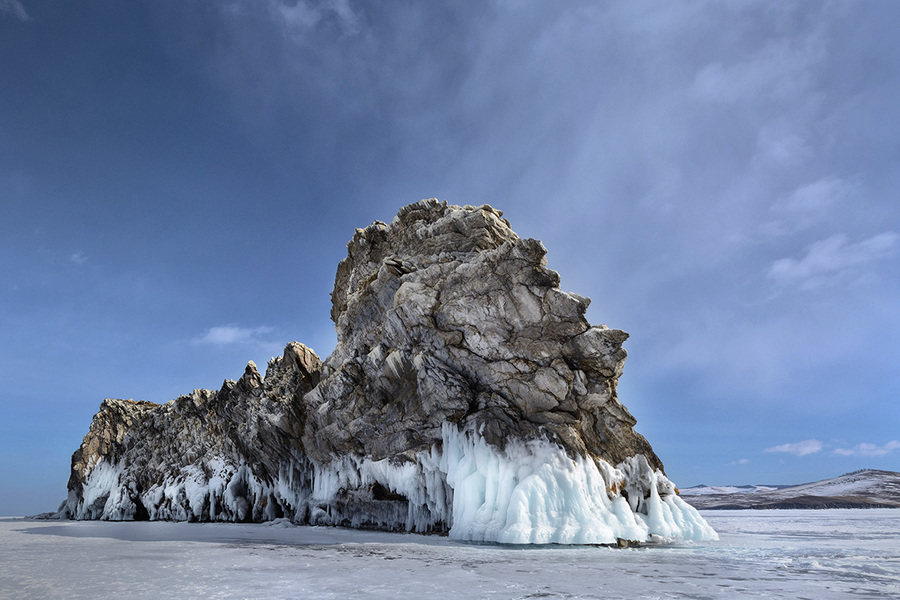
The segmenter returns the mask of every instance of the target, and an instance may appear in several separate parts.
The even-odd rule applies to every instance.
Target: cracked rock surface
[[[257,505],[230,506],[223,500],[226,488],[207,494],[196,512],[191,506],[190,489],[227,477],[232,481],[242,465],[259,480],[273,482],[304,459],[300,443],[303,419],[303,395],[318,382],[321,360],[307,347],[294,341],[286,346],[283,356],[271,359],[264,379],[251,361],[239,381],[226,380],[219,391],[199,389],[163,405],[142,401],[104,399],[80,448],[73,454],[68,499],[61,512],[73,518],[215,520],[249,521],[285,515],[277,503],[269,505],[268,498]],[[115,481],[95,481],[99,472],[112,467],[116,472],[106,474]]]
[[[518,238],[500,212],[489,206],[458,208],[432,199],[404,207],[390,224],[378,222],[357,231],[348,246],[348,256],[339,265],[334,289],[332,316],[338,331],[338,346],[325,362],[322,382],[306,397],[309,413],[305,433],[306,450],[316,461],[348,452],[377,458],[411,456],[441,440],[441,425],[446,421],[478,430],[489,443],[503,449],[507,440],[545,437],[565,448],[572,456],[590,454],[615,465],[634,454],[643,454],[655,469],[663,466],[645,439],[633,430],[635,420],[618,400],[616,385],[627,355],[622,345],[629,335],[623,331],[590,326],[583,315],[591,300],[559,289],[559,275],[546,267],[546,250],[539,240]]]
[[[105,400],[73,458],[68,497],[58,515],[69,518],[258,521],[285,517],[295,522],[447,533],[459,539],[519,543],[615,543],[620,539],[643,541],[659,538],[708,539],[716,535],[696,512],[681,500],[648,442],[632,428],[636,421],[619,401],[616,388],[626,357],[626,332],[588,324],[584,315],[590,299],[560,290],[558,274],[546,267],[546,250],[539,240],[518,238],[500,212],[491,207],[454,206],[432,199],[405,206],[389,224],[378,221],[355,232],[336,274],[331,315],[337,329],[338,345],[324,363],[308,347],[292,341],[261,376],[252,361],[239,381],[226,381],[219,391],[197,390],[163,405],[125,400]]]

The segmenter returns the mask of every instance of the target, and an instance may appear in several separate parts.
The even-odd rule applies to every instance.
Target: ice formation
[[[609,544],[621,539],[637,541],[718,539],[716,534],[695,510],[674,494],[674,487],[662,473],[651,469],[641,454],[614,469],[605,462],[582,457],[573,460],[557,445],[540,440],[511,444],[501,453],[477,435],[464,435],[448,424],[444,432],[444,452],[441,463],[453,492],[451,538],[470,541],[492,541],[514,544]],[[629,487],[633,490],[632,503],[619,491]]]
[[[545,250],[539,241],[518,238],[500,212],[488,207],[453,207],[431,199],[403,208],[391,224],[377,223],[357,231],[338,270],[332,300],[339,345],[323,364],[309,348],[293,341],[261,376],[251,362],[238,382],[227,380],[220,391],[198,390],[164,405],[122,400],[105,400],[80,448],[73,456],[69,495],[59,514],[74,519],[238,521],[263,521],[287,518],[294,522],[426,532],[446,532],[454,539],[519,544],[612,544],[618,541],[689,540],[715,539],[716,534],[678,494],[648,442],[632,429],[635,421],[618,400],[616,386],[625,358],[625,332],[588,325],[583,315],[590,300],[558,289],[558,274],[546,268]]]
[[[79,500],[69,504],[67,516],[78,519],[131,520],[138,518],[139,506],[146,507],[148,520],[259,521],[287,517],[296,522],[364,527],[397,528],[425,533],[450,523],[449,536],[457,540],[518,544],[613,544],[618,540],[645,541],[718,539],[697,511],[674,493],[674,486],[661,472],[651,469],[641,454],[616,467],[584,457],[572,459],[558,446],[545,440],[511,443],[501,452],[475,433],[464,434],[449,422],[443,427],[443,442],[411,461],[397,466],[388,459],[377,461],[346,458],[324,467],[313,467],[298,480],[291,479],[290,468],[270,482],[260,481],[246,464],[236,466],[217,456],[201,466],[189,465],[136,497],[128,486],[129,472],[122,462],[114,465],[101,459],[90,472]],[[345,490],[377,486],[405,499],[404,503],[373,500],[342,512],[334,510]]]

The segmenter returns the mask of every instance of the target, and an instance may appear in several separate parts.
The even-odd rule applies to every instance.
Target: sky
[[[587,319],[631,333],[620,395],[677,485],[803,483],[863,468],[900,469],[900,167],[900,37],[900,4],[891,0],[856,2],[462,0],[451,2],[331,0],[92,0],[80,2],[0,0],[0,515],[54,510],[65,497],[70,461],[103,397],[121,397],[164,403],[195,388],[217,389],[252,360],[261,366],[293,339],[326,357],[336,344],[329,299],[337,265],[355,228],[391,219],[401,206],[432,196],[459,205],[489,204],[503,211],[519,236],[542,239],[564,290],[593,298]]]

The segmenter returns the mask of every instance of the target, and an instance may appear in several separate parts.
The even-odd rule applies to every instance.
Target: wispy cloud
[[[719,62],[710,63],[697,73],[691,91],[697,98],[712,102],[726,103],[744,99],[749,95],[763,93],[779,99],[794,99],[811,85],[811,67],[824,56],[822,44],[818,36],[810,36],[799,43],[795,40],[773,40],[745,61],[726,64]]]
[[[22,4],[17,0],[0,0],[0,14],[6,15],[10,15],[22,21],[30,21],[31,19],[25,10]]]
[[[781,123],[764,125],[757,136],[757,147],[754,161],[777,166],[794,166],[809,158],[812,153],[809,143],[800,135]]]
[[[849,274],[858,272],[859,268],[876,261],[884,259],[894,254],[897,248],[900,237],[894,232],[885,232],[856,243],[850,243],[845,234],[838,234],[811,244],[801,258],[781,258],[770,265],[767,276],[782,285],[795,285],[803,289],[814,289],[834,285]]]
[[[859,186],[855,181],[832,176],[828,176],[800,186],[779,198],[769,209],[774,220],[761,223],[760,230],[766,237],[779,237],[805,230],[828,219],[833,219],[835,214],[843,209],[854,194],[859,194]],[[782,147],[771,152],[790,152],[788,148]]]
[[[87,256],[81,252],[77,252],[69,255],[69,260],[74,264],[80,266],[85,264],[88,260]]]
[[[357,34],[360,30],[361,18],[353,9],[347,0],[302,0],[291,2],[287,2],[283,0],[274,0],[269,3],[271,9],[278,17],[289,33],[302,34],[315,27],[326,18],[335,18],[344,34]]]
[[[900,441],[893,440],[881,446],[869,443],[861,443],[851,448],[838,448],[834,450],[834,454],[845,456],[884,456],[900,448]]]
[[[833,176],[829,176],[799,187],[786,197],[778,201],[774,208],[779,211],[797,214],[819,214],[850,196],[855,187],[852,182]]]
[[[779,445],[765,449],[764,452],[776,452],[792,454],[799,456],[803,456],[820,452],[823,449],[824,445],[821,441],[813,439],[798,442]]]
[[[196,337],[191,340],[191,344],[198,345],[265,344],[270,344],[264,337],[273,332],[273,328],[264,326],[252,328],[241,327],[235,324],[227,324],[210,328],[204,335]]]
[[[839,177],[829,176],[804,184],[778,199],[769,210],[775,219],[761,225],[762,232],[773,236],[783,236],[807,229],[830,218],[834,219],[834,214],[842,209],[854,196],[860,193],[858,182],[851,179],[843,179]]]

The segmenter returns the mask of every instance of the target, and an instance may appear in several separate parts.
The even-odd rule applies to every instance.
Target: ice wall
[[[652,470],[640,454],[618,468],[585,457],[571,458],[559,447],[543,440],[511,444],[501,453],[474,433],[462,433],[450,424],[444,426],[444,451],[442,463],[454,493],[452,537],[460,540],[487,541],[516,544],[611,544],[620,539],[643,542],[649,541],[717,539],[717,535],[695,510],[674,494],[674,487],[661,472]]]
[[[75,501],[71,507],[73,518],[135,519],[142,507],[151,520],[214,520],[228,521],[269,520],[286,516],[299,523],[396,528],[420,532],[447,530],[451,538],[467,541],[519,544],[614,544],[620,539],[639,542],[657,542],[718,539],[716,534],[695,509],[679,498],[669,480],[638,454],[615,468],[601,460],[569,457],[560,447],[544,440],[510,443],[503,452],[488,444],[477,432],[460,430],[448,422],[442,428],[443,443],[405,463],[348,458],[325,465],[294,465],[269,482],[258,479],[247,465],[231,465],[219,456],[185,469],[162,484],[137,494],[129,485],[127,468],[99,461],[86,480],[82,502]],[[372,493],[375,489],[385,490],[388,496]],[[368,490],[369,497],[360,497],[360,490]]]

